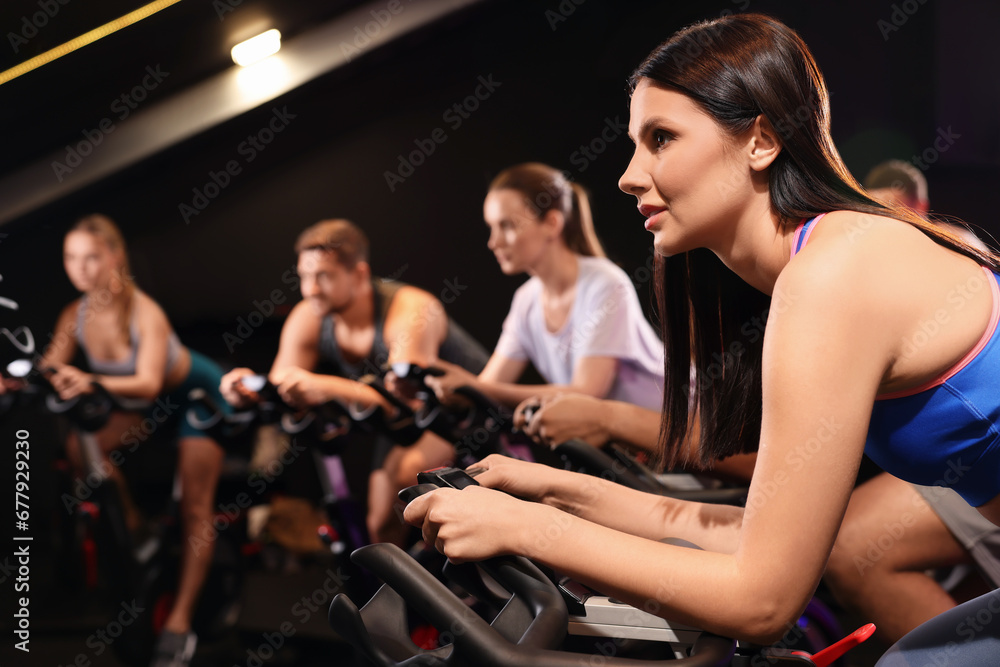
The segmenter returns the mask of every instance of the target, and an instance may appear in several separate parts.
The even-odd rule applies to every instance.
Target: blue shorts
[[[172,409],[172,421],[176,420],[178,430],[177,435],[179,439],[190,437],[211,437],[191,424],[185,416],[193,408],[199,419],[206,420],[212,416],[207,410],[189,399],[189,392],[194,389],[202,389],[224,414],[232,414],[232,408],[222,395],[220,389],[223,372],[217,364],[202,354],[189,349],[191,361],[190,371],[181,384],[159,399]],[[226,442],[219,442],[219,446],[226,447]]]

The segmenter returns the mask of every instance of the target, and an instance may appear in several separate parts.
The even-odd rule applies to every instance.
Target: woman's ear
[[[749,131],[749,138],[747,146],[750,160],[750,167],[756,171],[763,171],[771,165],[782,149],[781,140],[769,120],[763,114],[758,115]]]
[[[543,215],[540,221],[543,225],[550,229],[553,237],[558,237],[562,235],[563,229],[565,222],[565,217],[562,212],[556,209],[551,209]]]

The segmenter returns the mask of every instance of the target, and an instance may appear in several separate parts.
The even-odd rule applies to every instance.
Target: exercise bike
[[[666,665],[685,667],[772,665],[829,665],[847,650],[871,636],[875,627],[869,624],[825,650],[813,654],[780,648],[745,646],[733,640],[673,624],[607,597],[589,593],[581,595],[582,588],[564,580],[553,581],[549,575],[523,557],[497,557],[478,564],[446,565],[445,574],[496,613],[484,619],[440,581],[399,550],[389,545],[372,545],[354,553],[353,559],[372,570],[386,583],[360,611],[345,595],[335,597],[328,615],[332,627],[376,667],[479,665],[486,667],[576,667],[599,664],[611,667]],[[458,469],[440,469],[420,474],[419,484],[399,494],[406,501],[439,487],[463,488],[477,484],[472,476]],[[440,630],[443,645],[434,649],[420,649],[408,638],[405,621],[408,605]],[[661,644],[668,655],[660,659],[645,660],[625,656],[635,642]],[[598,637],[597,652],[589,654],[561,650],[572,635]]]

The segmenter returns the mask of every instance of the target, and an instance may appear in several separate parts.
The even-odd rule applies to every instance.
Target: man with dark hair
[[[869,172],[864,181],[864,187],[876,198],[899,203],[920,213],[925,213],[929,210],[928,187],[927,182],[922,172],[910,163],[899,160],[890,160],[877,165]]]
[[[367,406],[378,404],[392,412],[382,396],[358,378],[380,371],[387,363],[404,362],[427,366],[442,358],[478,374],[489,358],[483,347],[447,316],[440,301],[424,290],[397,282],[373,278],[368,260],[368,240],[362,230],[347,220],[325,220],[304,230],[295,244],[302,301],[293,308],[282,329],[278,352],[268,376],[283,400],[293,406],[310,407],[335,399]],[[417,472],[448,462],[454,454],[451,444],[428,432],[410,448],[402,449],[384,437],[376,439],[369,483],[368,529],[373,541],[398,540],[401,523],[393,521],[393,504],[397,490],[414,483]],[[238,407],[257,401],[257,396],[239,381],[253,371],[237,367],[222,379],[221,390],[228,401]],[[331,374],[315,372],[322,364]]]
[[[877,165],[869,172],[864,181],[864,186],[872,196],[888,202],[901,204],[932,220],[934,216],[928,215],[929,209],[928,182],[922,172],[911,163],[899,160],[890,160]],[[988,253],[989,249],[980,238],[966,226],[946,221],[937,220],[938,224],[961,236],[965,241]]]

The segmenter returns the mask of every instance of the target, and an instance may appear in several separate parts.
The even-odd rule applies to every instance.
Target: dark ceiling
[[[113,113],[111,106],[142,80],[150,63],[170,74],[151,92],[149,102],[161,99],[232,66],[230,48],[237,43],[270,28],[279,28],[285,41],[352,8],[365,4],[362,0],[182,0],[149,17],[40,68],[0,86],[0,126],[7,128],[0,164],[1,174],[29,160],[79,138],[87,118],[100,119]],[[0,4],[0,24],[4,37],[0,50],[0,70],[5,70],[150,3],[142,0],[6,0]]]
[[[99,210],[112,216],[126,233],[138,281],[163,306],[187,342],[220,359],[255,352],[264,364],[274,352],[273,334],[262,335],[234,350],[223,345],[224,336],[277,289],[287,304],[298,298],[282,279],[294,260],[291,245],[298,231],[323,217],[352,217],[373,236],[373,268],[436,292],[457,280],[470,288],[448,309],[488,346],[493,344],[517,280],[501,277],[485,247],[481,212],[482,194],[492,175],[516,161],[542,160],[566,170],[591,190],[598,230],[611,256],[636,277],[644,301],[648,299],[649,242],[631,201],[615,185],[629,157],[629,142],[619,134],[598,154],[584,160],[580,150],[627,116],[624,78],[653,46],[686,23],[744,9],[771,13],[798,30],[813,51],[830,87],[834,138],[849,168],[860,178],[875,163],[891,157],[924,160],[933,206],[999,235],[990,193],[1000,177],[1000,86],[991,73],[1000,69],[1000,52],[990,31],[1000,22],[1000,5],[993,0],[905,3],[850,0],[484,0],[278,97],[0,225],[0,295],[21,302],[20,321],[47,332],[59,308],[75,296],[62,271],[59,248],[64,230],[81,215]],[[286,41],[350,12],[390,6],[391,1],[183,0],[146,20],[0,87],[4,142],[0,157],[0,185],[7,176],[79,139],[112,113],[110,106],[154,65],[170,73],[146,104],[165,101],[230,67],[229,49],[235,42],[269,27],[279,27]],[[5,68],[142,5],[136,0],[8,0],[0,5],[0,67]],[[297,117],[289,128],[197,215],[187,219],[179,212],[229,160],[242,157],[237,146],[268,123],[275,109],[286,109]],[[440,127],[448,136],[398,188],[387,187],[386,172],[398,172],[401,158]],[[490,75],[503,85],[457,128],[446,122],[441,114],[465,99]],[[11,34],[20,35],[42,11],[45,24],[14,55]],[[268,319],[272,332],[280,326],[281,308]],[[398,0],[410,8],[428,0]],[[954,140],[938,152],[942,134]],[[59,6],[50,19],[41,8]]]

